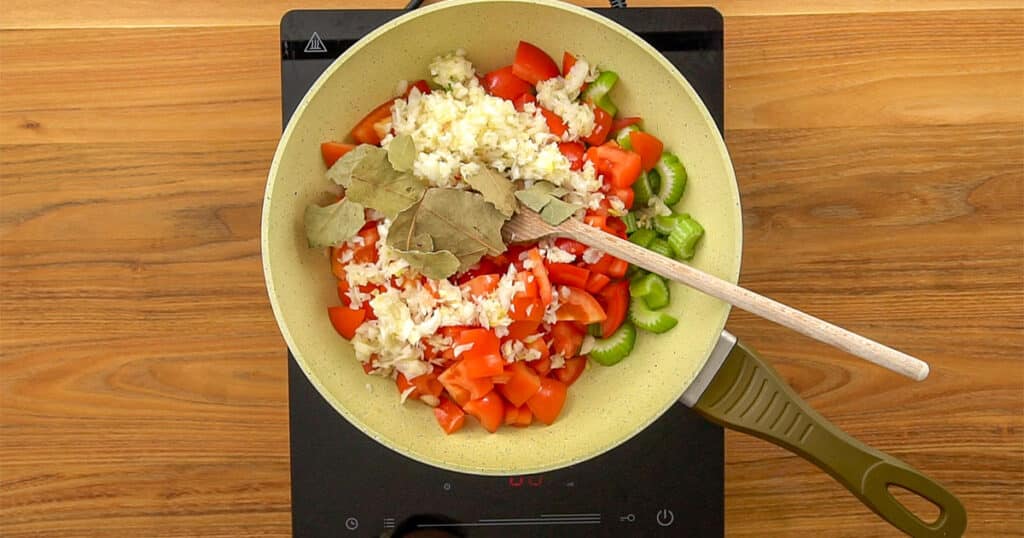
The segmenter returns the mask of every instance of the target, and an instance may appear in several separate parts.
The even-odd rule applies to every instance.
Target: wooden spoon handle
[[[759,316],[918,381],[925,379],[929,372],[928,364],[916,358],[761,295],[684,264],[671,259],[577,221],[571,219],[559,226],[559,234],[572,237],[586,244],[643,268],[679,282]]]

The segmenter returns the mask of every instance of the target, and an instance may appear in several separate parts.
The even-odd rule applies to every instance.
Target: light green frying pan
[[[691,179],[679,208],[694,215],[708,230],[693,266],[735,283],[739,275],[742,235],[741,212],[736,181],[726,148],[706,109],[684,77],[654,49],[622,27],[573,5],[533,0],[453,1],[412,12],[379,28],[344,53],[311,88],[285,130],[270,171],[262,220],[263,262],[269,294],[279,326],[299,365],[326,400],[347,420],[383,445],[423,463],[460,472],[495,475],[535,473],[568,466],[594,457],[632,438],[679,399],[713,421],[772,441],[816,463],[897,528],[916,536],[958,536],[967,524],[963,507],[948,491],[900,461],[852,440],[808,407],[763,361],[723,330],[730,306],[677,284],[673,289],[672,314],[679,318],[679,326],[665,335],[643,335],[630,358],[611,368],[592,365],[572,389],[560,419],[552,426],[488,432],[471,426],[453,436],[443,436],[426,405],[400,405],[392,381],[364,375],[348,343],[336,335],[325,312],[337,300],[325,253],[307,248],[301,225],[306,204],[323,200],[327,185],[319,142],[344,139],[349,129],[367,112],[394,93],[397,81],[428,78],[428,62],[440,53],[463,47],[479,70],[488,70],[508,64],[520,38],[554,53],[573,51],[619,74],[622,82],[613,90],[614,100],[626,114],[644,117],[646,127],[682,157]],[[924,523],[895,500],[887,486],[900,485],[934,502],[942,510],[937,522]],[[666,469],[686,469],[685,462]]]

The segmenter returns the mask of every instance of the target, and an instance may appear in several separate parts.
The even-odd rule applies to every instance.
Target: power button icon
[[[657,524],[663,527],[667,527],[673,524],[674,520],[674,514],[672,510],[666,509],[662,509],[657,512],[656,517]]]

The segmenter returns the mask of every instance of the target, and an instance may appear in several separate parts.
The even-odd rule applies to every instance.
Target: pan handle
[[[898,459],[867,446],[844,433],[815,411],[794,392],[765,361],[750,349],[738,342],[733,348],[693,408],[707,419],[723,426],[768,440],[812,462],[831,475],[870,508],[901,531],[916,537],[957,537],[962,535],[966,527],[966,512],[961,502],[942,486]],[[889,485],[902,487],[930,501],[940,509],[940,514],[934,522],[925,522],[901,504],[889,491]]]

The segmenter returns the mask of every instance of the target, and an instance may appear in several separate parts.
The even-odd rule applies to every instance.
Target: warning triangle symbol
[[[314,32],[304,48],[304,52],[311,53],[323,53],[328,51],[323,41],[317,32]]]

